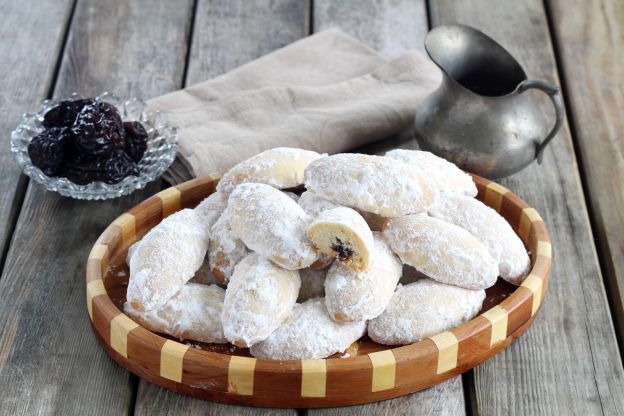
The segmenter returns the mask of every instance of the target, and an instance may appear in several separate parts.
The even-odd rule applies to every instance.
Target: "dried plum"
[[[28,153],[33,164],[35,166],[42,170],[44,174],[51,176],[55,176],[59,170],[65,159],[68,152],[69,135],[67,129],[63,128],[51,128],[44,131],[32,139],[28,145]]]
[[[127,176],[136,176],[139,174],[139,170],[135,162],[123,151],[118,150],[112,153],[105,163],[105,169],[107,176],[104,181],[109,184],[114,184],[119,182]]]
[[[94,101],[93,103],[84,107],[78,114],[71,130],[74,137],[74,145],[79,152],[90,157],[101,157],[109,154],[116,150],[125,148],[125,132],[121,118],[117,109],[110,104],[100,101]]]
[[[80,155],[76,155],[73,159],[66,163],[62,170],[60,175],[79,185],[85,185],[95,181],[104,181],[105,177],[105,165],[106,159],[93,159]]]
[[[137,163],[141,160],[147,148],[148,133],[147,132],[141,123],[135,121],[133,122],[123,122],[126,134],[126,145],[125,150],[128,155]]]
[[[108,184],[116,184],[126,177],[132,175],[136,176],[140,173],[137,166],[134,162],[124,151],[117,150],[107,156],[100,158],[90,158],[79,155],[67,163],[61,174],[74,183],[81,185],[85,185],[95,181],[105,182]]]
[[[52,108],[44,114],[43,126],[47,128],[58,127],[71,127],[76,119],[76,117],[83,107],[93,103],[93,99],[78,99],[76,100],[68,100],[60,102],[58,105]]]

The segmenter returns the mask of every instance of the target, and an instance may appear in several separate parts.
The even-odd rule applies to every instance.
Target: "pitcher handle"
[[[563,123],[564,110],[559,88],[546,82],[537,80],[525,80],[518,86],[518,92],[521,93],[532,88],[540,90],[548,95],[555,109],[556,120],[552,129],[537,147],[536,157],[537,157],[538,164],[541,164],[544,150],[560,129]]]

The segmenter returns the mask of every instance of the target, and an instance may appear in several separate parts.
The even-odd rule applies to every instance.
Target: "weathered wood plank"
[[[0,110],[2,117],[0,124],[0,206],[0,263],[7,247],[12,227],[15,223],[27,182],[23,176],[20,180],[20,171],[10,150],[10,134],[20,121],[21,115],[36,108],[47,95],[52,85],[55,69],[62,46],[73,2],[72,0],[56,1],[52,0],[38,1],[3,0],[0,4],[0,16],[11,17],[5,19],[0,27]]]
[[[514,345],[475,370],[475,386],[478,411],[485,415],[511,414],[516,415],[571,414],[615,414],[624,410],[624,376],[590,230],[569,130],[566,126],[546,152],[543,165],[534,165],[502,182],[539,211],[549,228],[553,245],[554,263],[546,301],[533,327]],[[472,25],[484,31],[502,43],[524,66],[531,78],[544,79],[558,83],[553,52],[543,5],[539,0],[521,2],[489,0],[433,1],[431,14],[434,25],[456,22]],[[544,99],[544,111],[552,111]]]
[[[589,199],[594,227],[603,262],[607,285],[612,301],[615,323],[621,342],[624,338],[624,233],[624,215],[622,209],[624,202],[624,122],[621,115],[624,104],[624,90],[621,83],[624,77],[624,3],[616,0],[605,0],[588,2],[555,0],[550,2],[553,26],[551,30],[555,37],[562,66],[560,70],[565,80],[569,114],[572,118],[576,141]]]
[[[336,27],[358,39],[365,41],[367,45],[389,58],[396,56],[408,49],[416,49],[424,52],[424,38],[428,30],[426,1],[392,0],[371,0],[361,1],[357,0],[337,1],[320,0],[314,2],[314,21],[313,28],[315,32]]]
[[[252,2],[237,0],[199,0],[197,9],[186,84],[191,85],[223,74],[239,66],[289,44],[309,34],[310,8],[308,0],[295,1],[291,0],[259,0]]]
[[[200,0],[197,6],[194,28],[191,45],[191,53],[186,81],[188,85],[220,75],[236,67],[295,41],[309,33],[309,15],[310,7],[307,1],[295,0],[283,0],[275,1],[263,0],[254,2],[225,0]],[[140,381],[135,410],[135,414],[152,414],[156,412],[165,414],[208,415],[295,415],[296,410],[260,409],[237,406],[229,406],[182,396],[160,388],[144,381]]]
[[[133,396],[130,374],[110,359],[100,347],[92,334],[85,306],[84,269],[89,250],[95,239],[114,218],[158,188],[158,183],[129,197],[107,202],[81,202],[45,192],[40,186],[30,183],[0,283],[0,387],[2,394],[0,414],[125,414],[131,408]],[[56,86],[55,97],[76,91],[92,95],[109,89],[121,95],[152,96],[179,88],[183,72],[187,33],[191,20],[192,1],[180,0],[155,3],[148,0],[108,2],[85,0],[78,3]],[[18,86],[25,89],[34,87],[29,84]]]
[[[336,27],[356,37],[370,46],[375,48],[387,56],[395,56],[408,49],[423,49],[424,38],[428,29],[425,1],[389,0],[377,0],[336,2],[329,0],[315,0],[314,5],[314,30],[321,30],[325,28]],[[437,414],[444,415],[461,415],[466,413],[461,377],[457,377],[427,390],[399,398],[378,403],[335,409],[309,410],[309,416],[402,414],[419,415]],[[409,131],[401,136],[381,141],[357,150],[368,153],[383,154],[388,150],[398,147],[407,148],[417,148]]]

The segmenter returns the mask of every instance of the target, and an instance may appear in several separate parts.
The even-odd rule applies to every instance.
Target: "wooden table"
[[[459,0],[349,0],[162,0],[0,0],[0,128],[4,138],[0,146],[0,414],[140,414],[315,415],[444,414],[521,415],[616,414],[624,412],[624,376],[620,348],[624,339],[624,92],[624,3],[620,0]],[[555,258],[550,285],[541,314],[526,335],[498,356],[469,372],[429,390],[385,402],[348,408],[319,410],[271,410],[227,406],[183,397],[141,381],[116,364],[104,353],[91,332],[85,306],[84,268],[90,245],[112,219],[167,184],[154,183],[128,197],[106,202],[83,202],[60,197],[27,180],[18,170],[9,149],[9,134],[25,111],[33,110],[45,97],[59,97],[74,91],[93,95],[109,89],[125,96],[151,97],[216,76],[316,31],[336,26],[390,56],[409,48],[421,49],[427,28],[449,22],[466,23],[485,31],[506,46],[521,62],[531,77],[561,84],[568,111],[567,123],[546,152],[543,162],[501,182],[538,209],[549,227]],[[379,153],[395,146],[413,147],[408,134],[362,149]]]

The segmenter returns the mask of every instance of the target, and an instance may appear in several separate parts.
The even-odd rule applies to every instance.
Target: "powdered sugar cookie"
[[[439,219],[430,217],[425,214],[416,214],[391,219],[385,231],[384,235],[393,251],[401,258],[403,262],[412,266],[429,277],[440,282],[470,289],[485,289],[495,284],[498,274],[498,263],[491,255],[487,247],[471,234],[462,228]]]
[[[238,186],[231,194],[228,207],[230,225],[235,233],[245,244],[248,248],[268,258],[277,264],[284,268],[293,270],[308,267],[318,259],[318,253],[307,236],[306,230],[311,219],[297,203],[278,190],[267,185],[254,183],[246,183]]]
[[[302,193],[298,201],[298,203],[304,210],[307,213],[313,218],[315,218],[323,211],[343,206],[343,205],[330,201],[308,190]]]
[[[189,209],[184,209],[169,216],[146,234],[134,250],[129,262],[130,276],[127,292],[127,299],[134,310],[141,311],[148,311],[160,308],[184,286],[193,276],[203,263],[208,246],[208,236],[196,211]]]
[[[127,301],[124,306],[124,310],[131,318],[142,326],[152,331],[167,334],[181,339],[212,343],[226,343],[227,341],[224,337],[220,318],[225,292],[222,288],[214,285],[205,285],[193,283],[187,283],[170,299],[160,308],[152,311],[142,312],[135,310]]]
[[[309,299],[317,297],[323,297],[325,293],[324,288],[325,280],[328,270],[327,268],[319,269],[306,268],[299,270],[301,282],[301,286],[297,300],[297,302],[302,303]]]
[[[263,341],[252,346],[250,351],[253,356],[258,358],[278,360],[315,359],[325,358],[335,353],[343,352],[366,332],[366,322],[339,323],[334,322],[328,314],[324,304],[324,298],[313,298],[302,304],[297,304],[285,322]]]
[[[307,228],[307,233],[310,239],[319,251],[325,254],[336,258],[352,269],[360,271],[368,268],[373,247],[373,237],[372,233],[363,217],[351,208],[343,207],[338,207],[328,210],[322,211]]]
[[[461,193],[473,197],[477,196],[477,188],[470,175],[464,172],[452,163],[429,152],[418,150],[395,149],[386,153],[385,157],[391,158],[405,163],[419,170],[421,174],[430,178],[435,184],[439,191],[444,192]]]
[[[495,211],[478,200],[460,194],[447,194],[440,196],[430,209],[430,215],[461,227],[467,230],[488,247],[491,254],[497,260],[501,277],[511,283],[519,286],[530,270],[530,259],[522,242],[506,220]]]
[[[398,287],[385,311],[375,319],[368,322],[368,336],[378,343],[388,345],[396,345],[413,343],[455,327],[475,317],[480,311],[485,295],[485,290],[471,290],[444,284],[428,279],[422,279],[410,284]]]
[[[386,217],[396,217],[412,213],[423,212],[427,210],[434,200],[435,192],[421,175],[418,170],[404,163],[389,158],[359,154],[338,154],[332,156],[321,158],[311,162],[305,172],[305,184],[307,189],[322,197],[345,206],[349,206]]]
[[[343,205],[333,202],[318,195],[310,191],[306,191],[301,194],[298,204],[312,217],[315,218],[323,211],[343,206]],[[356,209],[353,209],[362,216],[372,231],[382,231],[388,219],[377,214]]]
[[[228,209],[226,209],[212,227],[210,232],[209,257],[210,269],[220,284],[227,284],[233,272],[235,267],[249,252],[243,241],[239,239],[230,227]]]
[[[228,193],[232,192],[238,184],[250,182],[266,184],[279,189],[292,188],[303,184],[303,172],[310,162],[324,156],[316,152],[295,148],[280,147],[265,151],[241,162],[224,174],[216,189]]]
[[[236,267],[227,288],[221,317],[225,338],[239,347],[249,347],[269,336],[287,317],[294,307],[300,288],[300,278],[297,270],[285,270],[255,253],[250,253]]]
[[[374,236],[374,248],[371,255],[371,265],[367,270],[358,272],[351,269],[340,263],[336,262],[331,266],[327,274],[325,282],[326,305],[330,315],[335,321],[346,322],[359,321],[371,319],[382,313],[390,301],[391,297],[402,274],[402,265],[397,257],[393,253],[381,234],[376,232]]]
[[[221,215],[227,206],[228,200],[228,195],[223,192],[214,192],[204,199],[195,209],[200,219],[206,228],[208,231]]]

